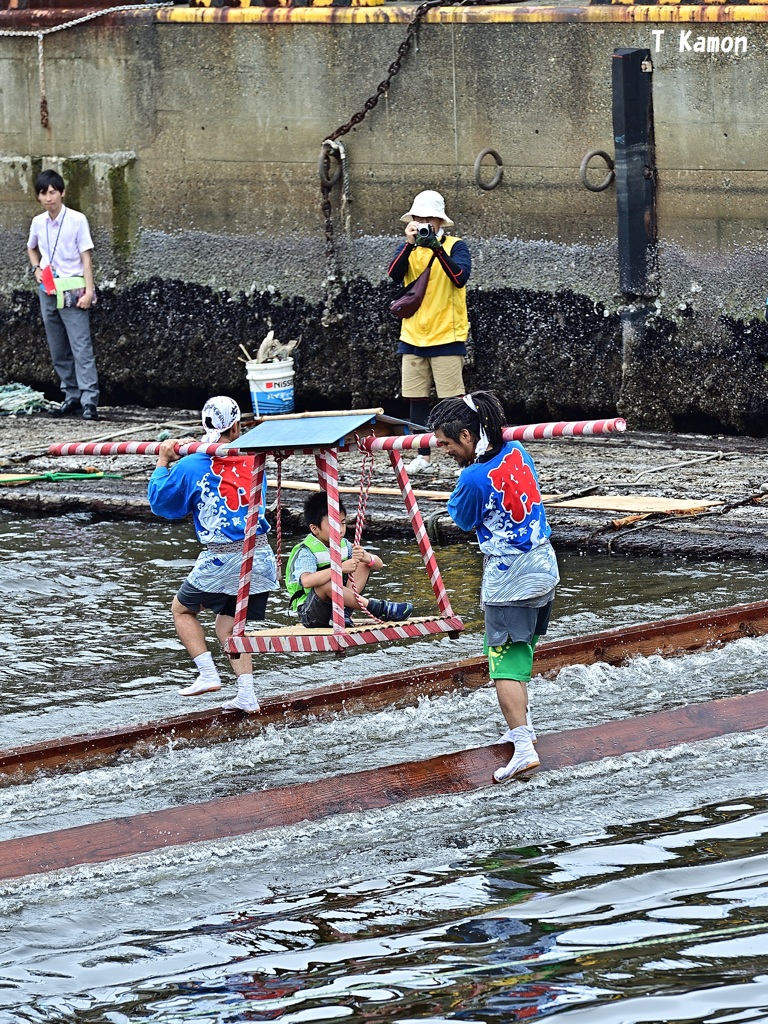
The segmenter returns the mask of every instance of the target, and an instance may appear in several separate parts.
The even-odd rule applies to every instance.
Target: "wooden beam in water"
[[[491,786],[493,771],[507,762],[513,748],[505,744],[471,749],[418,762],[403,763],[278,789],[266,790],[122,818],[0,842],[0,879],[7,879],[96,863],[190,843],[230,838],[336,815],[385,807],[414,799],[462,793]],[[669,748],[676,745],[768,726],[768,690],[539,737],[538,750],[544,770],[562,769],[638,751]]]
[[[194,712],[157,721],[71,737],[66,737],[0,751],[0,775],[20,775],[42,770],[80,770],[105,764],[126,753],[141,757],[170,742],[213,743],[260,734],[267,724],[301,725],[311,718],[326,719],[340,713],[372,712],[391,705],[414,705],[421,696],[436,696],[459,689],[476,689],[488,684],[487,658],[478,657],[302,691],[263,700],[260,715],[225,714],[218,709]],[[534,669],[539,674],[555,672],[570,664],[620,664],[631,657],[661,654],[669,658],[748,636],[768,634],[768,600],[669,620],[640,624],[564,640],[544,642],[537,649]]]

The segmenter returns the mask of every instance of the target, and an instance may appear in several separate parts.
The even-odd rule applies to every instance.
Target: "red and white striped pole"
[[[620,418],[594,420],[545,422],[504,428],[503,435],[505,440],[525,441],[563,437],[594,436],[625,432],[626,428],[626,421]],[[432,432],[392,437],[364,437],[360,439],[360,446],[369,451],[393,451],[433,448],[437,447],[437,440]]]
[[[593,436],[625,432],[627,422],[620,417],[594,420],[570,421],[555,421],[504,428],[503,435],[506,440],[526,441],[562,437]],[[51,456],[81,456],[158,455],[161,442],[126,441],[122,442],[73,442],[52,444],[48,449]],[[438,446],[433,432],[392,437],[362,437],[359,444],[368,451],[425,449]],[[199,442],[176,443],[173,448],[179,456],[200,452],[220,458],[252,454],[232,446]],[[311,454],[311,450],[307,448],[306,453]]]
[[[243,552],[232,638],[235,642],[232,646],[241,654],[244,650],[242,646],[237,646],[237,642],[244,634],[246,624],[253,562],[258,527],[261,509],[263,480],[265,471],[266,457],[265,453],[258,453],[255,457],[252,471],[250,501],[246,521],[243,545]]]
[[[73,456],[158,455],[162,442],[127,441],[129,442],[73,442],[52,444],[49,448],[49,456]],[[176,443],[173,448],[178,455],[185,455],[199,452],[220,458],[228,456],[249,455],[253,452],[242,452],[228,445],[199,442],[190,442],[185,444]]]
[[[388,454],[403,496],[403,498],[432,588],[442,615],[448,618],[453,618],[453,612],[427,532],[400,452],[393,449]]]
[[[344,604],[340,523],[340,505],[338,489],[338,457],[335,449],[325,449],[316,453],[315,457],[318,474],[318,481],[326,492],[328,505],[329,544],[331,579],[332,622],[334,634],[346,632]]]

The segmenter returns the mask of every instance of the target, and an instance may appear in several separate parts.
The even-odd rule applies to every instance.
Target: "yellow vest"
[[[458,288],[454,285],[435,259],[432,265],[424,301],[414,315],[401,321],[400,341],[420,348],[466,341],[469,333],[465,287]],[[415,247],[410,255],[408,267],[404,280],[406,286],[412,283],[429,264],[433,251],[426,247]],[[443,241],[443,248],[448,255],[459,238],[448,235]]]

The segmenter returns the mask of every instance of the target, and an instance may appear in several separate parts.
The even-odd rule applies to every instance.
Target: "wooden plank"
[[[567,508],[604,511],[602,510],[648,513],[654,512],[689,513],[706,510],[719,506],[723,503],[699,500],[678,499],[644,495],[633,495],[596,495],[570,500],[551,500],[547,502],[550,508]]]
[[[373,712],[388,705],[415,705],[422,696],[436,696],[459,689],[472,690],[489,684],[487,658],[477,657],[326,686],[263,699],[260,715],[227,714],[215,708],[95,733],[55,739],[0,751],[0,774],[14,775],[45,771],[76,770],[103,765],[130,751],[141,757],[169,742],[207,744],[258,734],[269,724],[296,726],[310,718],[324,720],[341,713]],[[742,638],[768,634],[768,600],[679,618],[641,624],[568,639],[542,642],[537,649],[534,670],[539,674],[555,672],[569,664],[620,664],[631,657],[657,654],[672,657]]]
[[[281,489],[314,492],[321,490],[320,484],[307,481],[281,480]],[[421,489],[413,489],[413,493],[417,498],[443,502],[447,502],[453,492]],[[399,488],[372,486],[368,489],[369,494],[381,496],[391,496],[396,497],[402,501],[402,495]],[[338,485],[338,493],[360,495],[360,486],[355,486]],[[276,489],[277,483],[276,479],[268,478],[268,487]]]
[[[558,494],[543,494],[542,501],[550,508],[567,508],[597,511],[617,511],[645,513],[658,512],[682,512],[689,513],[719,506],[721,502],[667,498],[647,495],[595,495],[563,500]],[[447,502],[452,491],[427,490],[422,488],[413,490],[414,495],[419,499]],[[281,489],[312,492],[321,489],[317,483],[284,479],[281,483]],[[401,492],[397,488],[373,486],[368,490],[371,495],[401,497]],[[359,486],[345,486],[339,486],[339,493],[359,495]],[[276,488],[276,480],[269,478],[268,487]]]
[[[335,633],[332,627],[314,627],[310,629],[299,623],[264,629],[256,629],[246,628],[244,635],[250,637],[308,636],[306,635],[331,636]],[[387,620],[364,620],[360,618],[353,619],[353,624],[344,631],[353,634],[370,629],[373,623],[377,626],[394,625],[401,625],[405,623],[420,623],[438,620],[438,616],[411,616],[410,618],[401,622],[391,622]]]
[[[188,843],[224,839],[338,814],[357,813],[415,799],[462,793],[491,786],[493,771],[507,762],[513,749],[507,744],[471,749],[418,762],[402,763],[292,786],[229,797],[0,842],[0,880],[106,861]],[[658,749],[768,726],[768,690],[539,737],[538,748],[544,770],[562,769],[638,751]]]
[[[311,492],[315,492],[321,489],[319,484],[315,482],[284,479],[281,482],[281,489]],[[413,488],[412,493],[418,498],[447,502],[451,495],[452,491],[417,489]],[[399,488],[376,486],[371,486],[368,493],[381,496],[392,496],[402,500],[402,495]],[[359,495],[360,491],[360,486],[338,485],[339,493]],[[556,494],[542,494],[543,503],[559,502],[561,498]],[[276,479],[268,478],[268,487],[276,490],[277,484]]]

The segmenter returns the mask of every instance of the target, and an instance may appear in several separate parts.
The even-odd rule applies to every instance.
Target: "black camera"
[[[429,224],[419,224],[416,231],[415,244],[418,245],[428,245],[436,236],[434,228]]]

